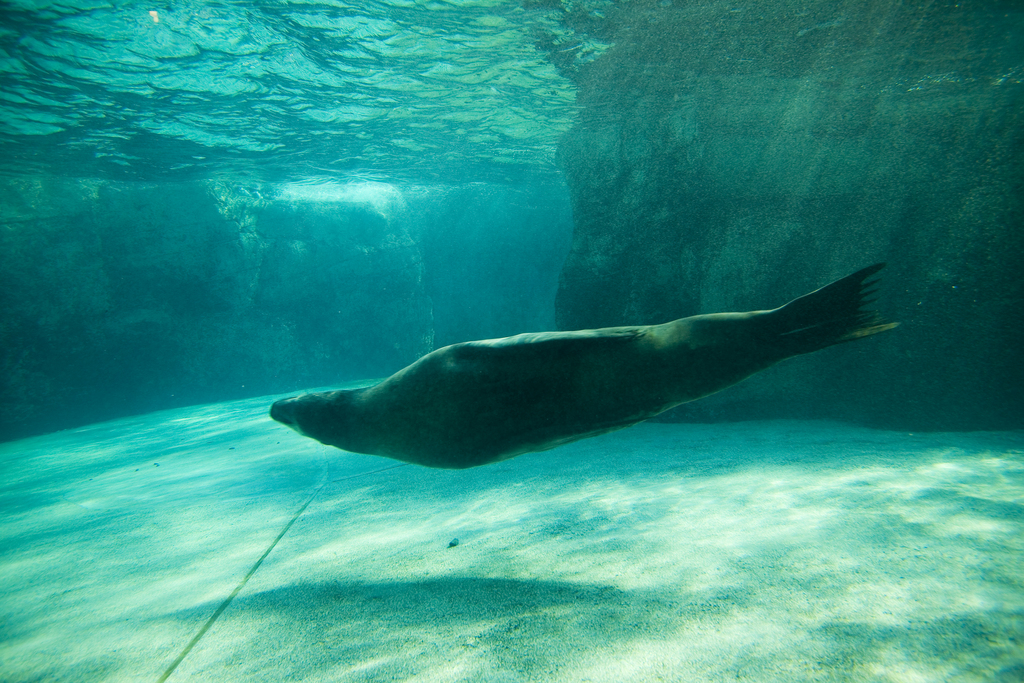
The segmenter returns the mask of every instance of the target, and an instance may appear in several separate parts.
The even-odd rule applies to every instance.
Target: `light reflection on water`
[[[65,4],[48,8],[7,7],[0,35],[0,114],[0,146],[10,149],[3,173],[34,166],[59,174],[146,178],[207,176],[215,171],[275,180],[320,174],[377,173],[392,179],[457,180],[512,172],[552,174],[556,141],[572,122],[575,92],[569,80],[559,74],[536,44],[538,35],[553,36],[561,30],[550,9],[526,10],[520,2],[408,3],[367,0],[353,7],[259,3],[178,3],[155,12],[150,4],[133,3],[111,7]],[[593,59],[596,47],[579,59]]]

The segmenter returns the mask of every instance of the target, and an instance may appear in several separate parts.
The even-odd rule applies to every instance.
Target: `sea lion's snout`
[[[288,427],[300,435],[308,437],[327,445],[332,445],[347,450],[359,447],[360,437],[358,417],[352,415],[351,397],[358,395],[362,389],[307,393],[278,400],[271,404],[269,412],[272,419]]]
[[[297,426],[294,418],[293,403],[295,397],[291,397],[274,402],[271,407],[270,414],[273,419],[294,429]]]

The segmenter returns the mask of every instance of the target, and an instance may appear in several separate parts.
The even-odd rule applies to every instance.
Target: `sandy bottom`
[[[0,680],[5,681],[535,681],[1023,681],[1024,668],[1024,433],[905,434],[814,422],[757,422],[713,426],[652,424],[471,471],[431,470],[327,449],[267,419],[268,398],[158,413],[0,445]]]

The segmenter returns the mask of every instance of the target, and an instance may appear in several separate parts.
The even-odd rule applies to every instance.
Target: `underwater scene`
[[[0,682],[327,681],[350,682],[1019,682],[1024,677],[1024,5],[1016,0],[287,0],[150,2],[7,0],[0,7]]]

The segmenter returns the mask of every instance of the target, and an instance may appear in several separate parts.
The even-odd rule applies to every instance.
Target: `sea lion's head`
[[[299,400],[303,397],[297,396],[279,400],[273,403],[270,409],[270,414],[272,419],[288,426],[300,433],[304,433],[298,425]]]
[[[359,424],[353,413],[355,398],[361,391],[357,389],[304,394],[279,400],[273,403],[270,409],[270,416],[275,420],[289,427],[304,436],[312,438],[325,444],[352,451],[358,440],[358,436],[354,429]]]

